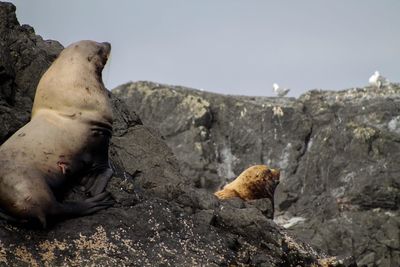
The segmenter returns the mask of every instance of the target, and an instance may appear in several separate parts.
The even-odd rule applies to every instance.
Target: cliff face
[[[340,262],[316,252],[308,246],[296,241],[264,214],[270,213],[268,199],[247,203],[237,199],[220,203],[210,192],[194,187],[190,180],[180,173],[178,161],[157,131],[143,124],[134,111],[129,111],[121,100],[112,95],[114,114],[114,131],[110,151],[112,163],[116,171],[107,188],[112,194],[116,202],[113,207],[89,216],[62,221],[45,230],[32,230],[0,220],[0,266],[227,266],[231,265],[250,266],[342,266],[350,266],[351,262]],[[62,49],[60,43],[42,40],[29,26],[20,26],[15,16],[15,6],[0,1],[0,144],[29,120],[31,106],[36,86],[41,76]],[[209,123],[199,112],[194,123]],[[78,194],[70,194],[71,199],[82,197]]]
[[[353,255],[360,266],[397,266],[400,262],[400,219],[399,214],[400,188],[400,87],[396,84],[391,84],[379,90],[371,87],[352,89],[338,92],[310,91],[298,99],[234,96],[226,96],[175,86],[169,86],[146,82],[124,84],[112,92],[125,101],[131,110],[137,112],[145,124],[158,129],[179,160],[183,173],[198,185],[211,191],[240,174],[242,170],[253,164],[265,164],[282,169],[281,182],[277,189],[275,206],[277,210],[275,220],[297,236],[332,255]]]

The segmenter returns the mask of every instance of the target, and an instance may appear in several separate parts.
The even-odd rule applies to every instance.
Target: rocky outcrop
[[[249,203],[236,199],[220,203],[208,190],[196,188],[180,173],[178,161],[156,130],[145,125],[133,111],[129,111],[121,100],[112,96],[115,119],[114,131],[110,154],[116,172],[106,189],[112,193],[116,203],[113,207],[89,216],[62,221],[45,230],[28,229],[20,225],[12,225],[0,220],[0,266],[233,266],[346,266],[351,264],[331,258],[326,258],[306,245],[296,241],[265,215],[271,212],[266,199]],[[44,41],[28,26],[19,26],[13,5],[0,2],[0,31],[1,35],[0,58],[0,118],[1,128],[0,144],[17,129],[29,120],[31,106],[36,86],[41,76],[62,48],[57,42]],[[80,198],[79,193],[72,193],[69,198]],[[204,124],[202,119],[195,122]]]
[[[331,255],[354,256],[360,266],[398,266],[400,262],[400,219],[399,215],[400,187],[400,85],[390,84],[381,89],[370,87],[334,92],[313,90],[303,95],[298,99],[237,96],[220,95],[177,86],[170,86],[148,82],[137,82],[123,85],[113,90],[114,94],[125,100],[131,111],[137,112],[145,124],[158,129],[179,160],[183,173],[194,181],[197,186],[212,191],[234,178],[250,165],[265,164],[281,169],[281,182],[275,195],[276,221],[298,237]]]
[[[15,7],[11,5],[2,4],[0,11],[0,97],[0,144],[29,120],[32,103],[38,80],[38,78],[43,74],[47,67],[55,58],[63,47],[57,41],[44,41],[41,37],[34,34],[33,28],[27,25],[19,26],[18,22],[15,16],[9,16],[15,12]]]

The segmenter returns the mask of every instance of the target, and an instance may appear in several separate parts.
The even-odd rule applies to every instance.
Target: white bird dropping
[[[273,90],[275,94],[279,97],[283,97],[287,95],[290,90],[289,88],[280,88],[278,84],[277,83],[273,83]]]

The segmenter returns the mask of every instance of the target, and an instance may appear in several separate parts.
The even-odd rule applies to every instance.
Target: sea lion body
[[[112,204],[108,194],[103,191],[113,172],[110,167],[108,156],[108,148],[112,130],[112,110],[107,91],[104,86],[101,77],[101,73],[110,51],[110,45],[106,43],[98,43],[91,41],[82,41],[71,45],[65,49],[42,77],[38,86],[32,111],[31,121],[20,129],[0,147],[0,203],[1,215],[6,218],[10,217],[18,221],[38,220],[44,227],[48,216],[59,216],[64,217],[89,214]],[[80,202],[61,202],[65,193],[74,185],[82,184],[92,197]]]
[[[224,186],[222,190],[215,192],[215,195],[220,199],[228,199],[234,197],[238,197],[244,200],[251,200],[263,198],[269,198],[274,204],[274,193],[275,189],[279,182],[280,171],[272,169],[265,165],[255,165],[250,167],[241,173],[235,180],[228,184]]]

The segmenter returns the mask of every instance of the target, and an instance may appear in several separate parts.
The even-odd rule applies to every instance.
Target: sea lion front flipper
[[[51,215],[58,217],[71,217],[87,215],[91,214],[100,210],[105,209],[113,205],[114,201],[111,196],[109,192],[104,192],[92,197],[87,199],[83,201],[67,201],[62,203],[58,203],[57,207],[51,210]]]
[[[103,192],[104,192],[108,182],[111,178],[114,172],[113,171],[110,167],[107,167],[107,168],[97,172],[92,173],[82,179],[82,184],[84,187],[86,192],[89,192],[91,196],[95,196]]]
[[[0,219],[1,219],[11,222],[15,223],[19,222],[19,220],[11,216],[6,213],[1,209],[0,210]]]

